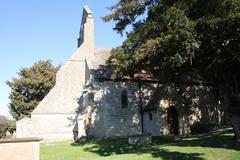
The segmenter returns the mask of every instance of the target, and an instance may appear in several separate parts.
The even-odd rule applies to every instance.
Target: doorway
[[[168,108],[167,113],[167,118],[168,126],[170,134],[171,135],[179,135],[179,119],[178,112],[175,106],[172,106]]]

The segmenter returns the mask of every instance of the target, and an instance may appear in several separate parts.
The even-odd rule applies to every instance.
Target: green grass
[[[211,133],[201,136],[193,136],[180,141],[174,141],[172,137],[163,137],[153,138],[153,144],[149,145],[134,146],[127,143],[127,139],[103,140],[95,141],[91,141],[84,144],[80,144],[72,142],[41,143],[40,159],[43,160],[100,160],[104,159],[109,160],[129,160],[127,159],[136,160],[179,160],[240,160],[240,143],[233,140],[233,135],[230,131],[224,132],[219,132]]]

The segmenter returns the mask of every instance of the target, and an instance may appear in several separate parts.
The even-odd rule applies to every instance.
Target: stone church
[[[175,90],[169,85],[165,84],[163,79],[159,78],[153,78],[144,72],[137,74],[136,79],[119,78],[114,80],[110,79],[111,69],[106,65],[106,61],[111,53],[111,49],[105,48],[95,48],[94,43],[94,21],[92,13],[86,5],[83,11],[77,50],[73,54],[58,71],[56,77],[56,84],[31,114],[31,118],[25,118],[17,121],[17,137],[41,137],[45,140],[62,140],[79,138],[85,136],[95,138],[105,138],[124,137],[148,133],[153,136],[168,135],[181,135],[190,134],[190,128],[194,123],[203,121],[210,124],[220,122],[220,117],[216,110],[215,90],[212,86],[201,82],[199,78],[192,78],[183,80],[181,85],[185,86],[186,93],[191,97],[191,105],[192,110],[187,114],[183,105],[178,105],[172,101],[177,97],[177,90]]]

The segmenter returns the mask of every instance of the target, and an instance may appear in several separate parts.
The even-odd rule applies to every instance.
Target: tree
[[[163,71],[167,82],[171,83],[175,83],[181,75],[196,73],[216,85],[220,93],[226,93],[228,101],[232,94],[237,94],[240,90],[240,69],[236,69],[240,67],[240,0],[146,0],[119,0],[117,4],[113,5],[110,9],[111,13],[103,18],[106,21],[114,20],[116,23],[114,30],[122,34],[128,25],[132,26],[132,31],[126,33],[127,38],[122,45],[114,49],[108,63],[113,66],[113,78],[120,74],[133,77],[135,73],[140,72],[144,70],[150,73],[154,76],[158,76]]]
[[[9,134],[13,135],[13,134],[16,130],[16,121],[14,120],[8,120],[8,121],[7,125],[6,130]]]
[[[127,25],[132,25],[133,30],[127,34],[127,40],[119,47],[114,49],[109,62],[114,65],[114,71],[130,75],[142,69],[148,70],[152,73],[158,74],[162,70],[174,73],[179,72],[189,72],[194,69],[198,71],[206,70],[211,74],[216,72],[217,68],[222,72],[222,68],[218,67],[224,63],[235,62],[234,60],[239,58],[239,48],[238,44],[239,36],[239,26],[240,2],[235,0],[186,0],[188,1],[180,0],[120,0],[118,3],[110,8],[112,13],[104,17],[105,21],[115,20],[116,24],[114,29],[121,33],[123,32]],[[146,18],[144,18],[143,14],[147,14]]]
[[[19,78],[12,78],[12,80],[6,82],[9,86],[11,88],[9,108],[10,108],[10,112],[14,119],[18,120],[24,117],[29,117],[31,112],[33,111],[38,104],[46,95],[54,85],[55,84],[56,74],[57,70],[58,72],[59,67],[55,67],[52,65],[50,60],[45,60],[47,61],[39,61],[33,64],[31,67],[27,68],[21,68],[19,72],[18,73]]]
[[[5,135],[5,131],[7,123],[7,118],[4,116],[0,116],[0,138],[3,138]]]
[[[4,119],[5,122],[4,123],[0,123],[0,139],[3,138],[9,138],[13,135],[16,130],[16,121],[14,120],[6,120],[8,119],[4,117],[5,121]]]

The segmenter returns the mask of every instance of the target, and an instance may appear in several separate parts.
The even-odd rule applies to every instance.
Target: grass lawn
[[[233,134],[229,130],[224,132],[215,132],[200,136],[193,136],[180,141],[174,141],[172,137],[163,137],[153,138],[153,144],[149,145],[134,146],[127,143],[127,139],[104,140],[96,141],[91,141],[84,144],[80,144],[68,141],[69,142],[62,142],[42,143],[41,146],[40,156],[40,160],[103,160],[101,159],[112,160],[153,160],[157,159],[158,160],[240,160],[240,143],[233,140]]]

